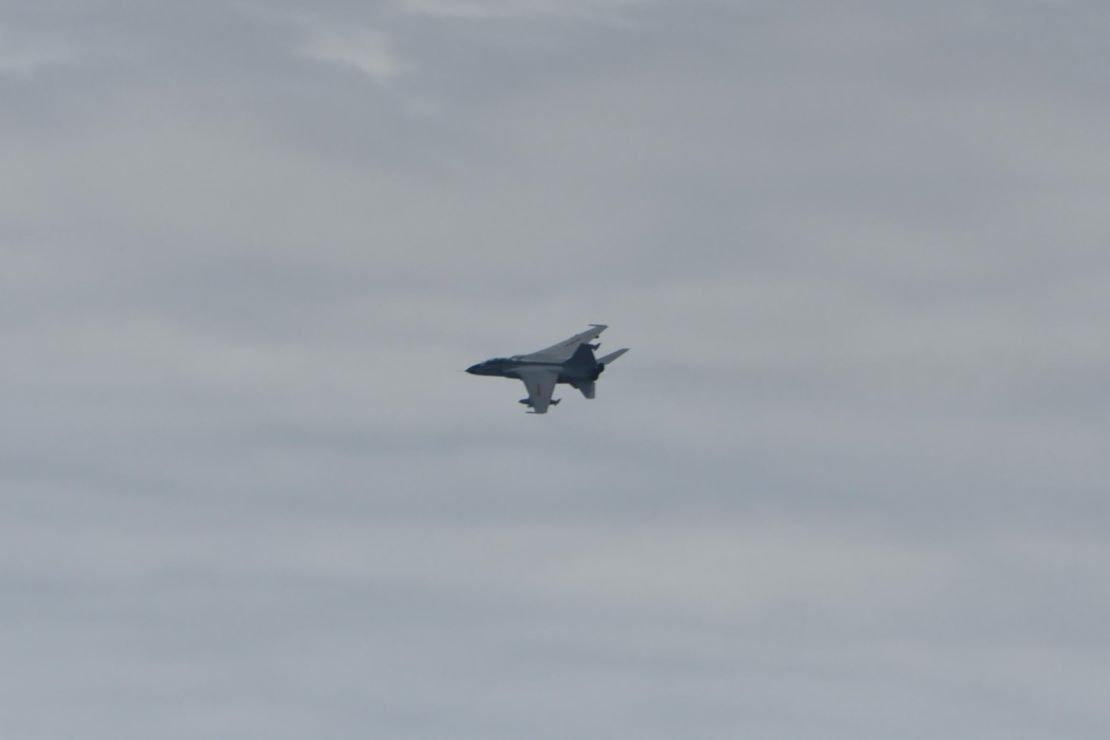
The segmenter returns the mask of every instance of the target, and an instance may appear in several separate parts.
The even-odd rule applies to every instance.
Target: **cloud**
[[[537,19],[557,17],[597,21],[616,21],[624,17],[627,12],[645,4],[645,0],[425,0],[398,0],[401,7],[410,13],[439,18],[450,18],[480,20],[507,19]]]
[[[75,60],[76,54],[72,48],[57,38],[46,35],[38,35],[24,32],[0,24],[0,76],[7,76],[28,79],[41,70],[60,65],[70,64]]]
[[[393,50],[389,37],[381,31],[370,29],[356,30],[315,30],[310,32],[308,38],[298,47],[298,53],[307,59],[338,65],[356,70],[378,83],[387,83],[399,75],[407,67]]]
[[[1107,572],[1106,427],[1110,362],[1106,192],[1110,113],[1098,64],[1110,12],[1078,2],[1046,24],[1042,7],[989,0],[969,19],[964,3],[829,3],[365,2],[322,0],[304,17],[289,2],[168,4],[58,1],[7,12],[9,66],[0,131],[0,326],[4,327],[0,439],[0,644],[6,735],[22,738],[325,738],[809,737],[1102,738],[1106,733]],[[594,402],[573,394],[544,418],[521,414],[518,383],[464,374],[473,361],[540,348],[595,321],[609,323],[602,349],[633,348],[602,377]],[[127,49],[90,65],[42,61],[67,49]],[[421,116],[405,111],[408,98],[436,102]]]

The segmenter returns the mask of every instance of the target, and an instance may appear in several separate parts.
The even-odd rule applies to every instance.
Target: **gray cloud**
[[[1104,737],[1107,634],[1105,459],[1107,332],[1105,29],[1110,15],[1093,3],[460,2],[167,4],[63,1],[0,7],[0,322],[4,336],[0,434],[1,734],[9,738],[560,737]],[[634,349],[606,375],[592,404],[573,396],[543,419],[521,416],[512,387],[461,373],[471,361],[548,344],[593,320],[612,324],[604,342]]]

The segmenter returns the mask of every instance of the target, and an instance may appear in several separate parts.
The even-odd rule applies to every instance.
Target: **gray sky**
[[[1110,564],[1107,442],[1110,362],[1110,8],[1094,1],[396,0],[376,2],[44,0],[0,3],[0,680],[0,733],[5,740],[387,738],[1097,739],[1110,733]],[[591,323],[610,323],[603,348],[632,347],[587,402],[573,392],[544,418],[522,414],[519,383],[467,376],[461,369],[489,356],[536,350]]]

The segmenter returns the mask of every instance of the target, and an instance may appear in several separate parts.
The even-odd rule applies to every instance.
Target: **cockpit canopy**
[[[516,365],[517,359],[521,356],[517,356],[513,358],[498,357],[489,359],[468,368],[467,372],[480,375],[499,375],[512,369]]]

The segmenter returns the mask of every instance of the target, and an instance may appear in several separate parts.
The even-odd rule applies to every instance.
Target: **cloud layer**
[[[714,2],[354,2],[162,4],[64,1],[0,7],[0,324],[4,329],[0,438],[1,736],[19,739],[452,737],[1104,738],[1110,722],[1103,697],[1110,648],[1105,445],[1110,357],[1105,40],[1110,14],[1093,3]],[[471,362],[548,345],[592,322],[610,323],[604,346],[634,349],[601,380],[595,402],[571,396],[544,418],[522,415],[513,384],[462,374]]]

